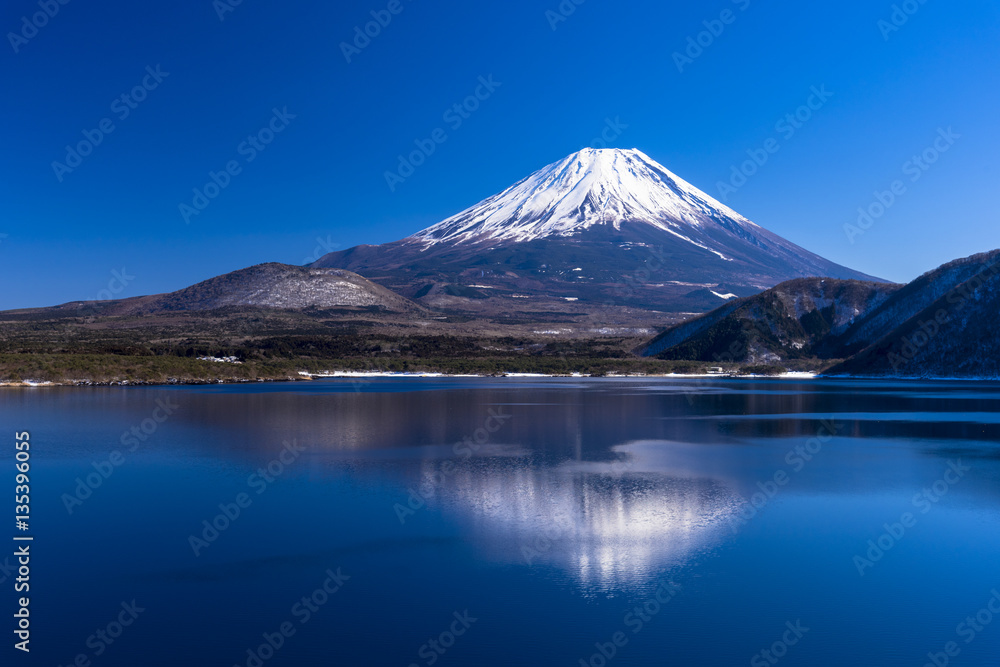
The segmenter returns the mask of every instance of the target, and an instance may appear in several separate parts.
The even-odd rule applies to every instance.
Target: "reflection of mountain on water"
[[[217,428],[220,445],[231,444],[238,453],[266,462],[285,440],[295,439],[315,451],[371,455],[375,452],[460,443],[481,429],[493,413],[510,417],[488,441],[524,444],[532,450],[560,457],[605,458],[610,447],[625,441],[649,439],[697,443],[728,442],[750,437],[813,437],[818,426],[793,419],[771,420],[738,420],[738,415],[806,412],[833,415],[852,394],[802,393],[800,385],[788,385],[787,390],[766,392],[751,381],[699,381],[665,380],[652,384],[647,380],[593,380],[588,384],[564,378],[528,382],[477,380],[333,380],[286,386],[209,387],[197,389],[198,400],[185,400],[172,421],[196,424],[198,429]],[[235,429],[242,431],[239,439],[224,437]],[[152,408],[138,407],[139,419]],[[734,415],[733,420],[719,419],[720,415]]]
[[[572,461],[553,466],[533,464],[527,457],[505,456],[474,459],[462,465],[435,488],[430,504],[471,527],[476,544],[494,558],[527,566],[553,566],[566,570],[579,584],[604,590],[644,585],[667,569],[687,564],[702,553],[718,544],[730,530],[729,518],[737,511],[740,502],[735,492],[721,480],[682,472],[674,474],[639,451],[631,453],[626,446],[624,457],[615,462],[595,463]],[[424,480],[440,469],[436,462],[424,461]]]

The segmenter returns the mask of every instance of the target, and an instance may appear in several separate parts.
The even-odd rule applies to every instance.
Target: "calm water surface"
[[[199,387],[2,390],[0,411],[7,433],[29,429],[33,446],[32,665],[70,665],[81,653],[96,666],[219,665],[360,666],[799,665],[922,666],[952,643],[952,666],[1000,665],[1000,612],[1000,549],[1000,385],[987,383],[900,383],[859,381],[531,380],[509,378],[336,380],[280,385]],[[123,629],[114,624],[134,599],[136,619]],[[6,607],[12,609],[8,572],[0,569]]]

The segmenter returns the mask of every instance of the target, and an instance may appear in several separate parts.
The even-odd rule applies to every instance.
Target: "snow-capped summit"
[[[360,246],[328,254],[311,266],[349,269],[428,305],[479,312],[557,311],[572,303],[573,313],[613,305],[688,313],[708,310],[735,296],[746,296],[792,278],[813,276],[867,280],[871,277],[826,260],[757,225],[691,185],[637,149],[584,149],[541,169],[503,191],[458,214],[402,240],[377,246]]]
[[[674,174],[638,149],[595,149],[587,148],[543,168],[500,193],[409,238],[428,247],[441,242],[459,243],[484,240],[528,241],[553,236],[569,236],[598,225],[607,225],[619,230],[624,223],[644,223],[693,243],[685,229],[718,223],[722,220],[750,228],[757,227],[753,223]]]

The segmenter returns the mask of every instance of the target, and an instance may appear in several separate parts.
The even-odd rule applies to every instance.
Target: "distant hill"
[[[75,302],[43,310],[54,316],[81,314],[124,317],[173,312],[206,311],[230,307],[242,307],[295,310],[309,308],[376,308],[397,312],[425,311],[422,307],[352,272],[338,269],[309,268],[273,263],[267,263],[228,273],[171,293],[100,302]]]
[[[833,336],[824,344],[830,347],[819,351],[822,356],[849,356],[890,334],[896,327],[915,316],[950,291],[982,271],[984,266],[995,263],[999,250],[953,261],[926,273],[897,291],[877,307],[856,322],[839,336]]]
[[[637,349],[638,354],[674,360],[682,359],[715,362],[773,363],[784,360],[816,356],[817,349],[834,347],[826,344],[829,339],[842,335],[859,320],[885,302],[903,286],[883,283],[816,278],[804,278],[788,281],[759,294],[734,300],[709,313],[671,328]]]
[[[712,312],[670,328],[636,350],[640,355],[670,360],[694,360],[712,362],[778,363],[795,359],[846,360],[829,369],[826,374],[915,377],[1000,377],[1000,249],[947,263],[904,286],[847,280],[807,279],[791,280],[763,293],[730,302]]]
[[[1000,249],[950,263],[918,279],[896,294],[901,298],[888,301],[872,317],[872,323],[862,330],[878,332],[878,337],[852,358],[829,370],[829,374],[917,377],[981,377],[1000,378]],[[856,334],[848,333],[851,346],[857,344]],[[888,322],[896,324],[891,330],[884,331]]]

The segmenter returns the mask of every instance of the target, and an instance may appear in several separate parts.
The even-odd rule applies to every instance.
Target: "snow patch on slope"
[[[507,241],[522,242],[553,236],[570,236],[598,225],[610,225],[620,231],[622,223],[645,223],[729,260],[724,254],[690,238],[690,230],[726,222],[744,228],[758,228],[755,224],[683,180],[637,149],[585,149],[536,172],[504,191],[409,238],[427,249],[439,243],[460,243],[486,241]]]

